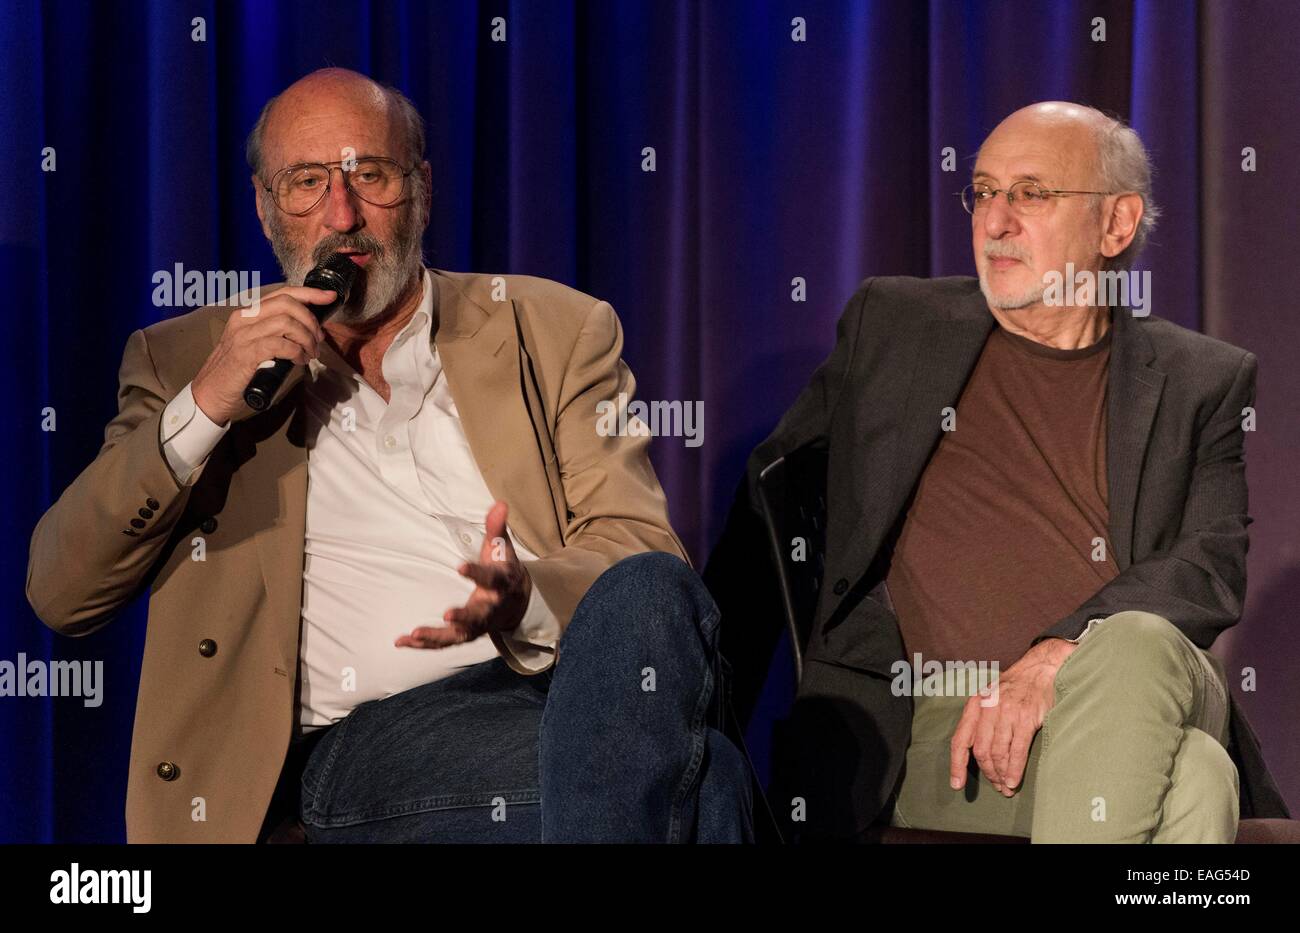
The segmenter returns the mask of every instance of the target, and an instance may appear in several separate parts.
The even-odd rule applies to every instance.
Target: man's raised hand
[[[463,607],[447,609],[443,616],[446,627],[421,626],[395,640],[395,647],[441,648],[470,641],[490,632],[503,632],[515,629],[523,618],[532,593],[531,579],[516,554],[507,529],[508,505],[498,500],[489,511],[486,520],[486,534],[477,562],[466,562],[457,571],[475,583],[475,588]]]

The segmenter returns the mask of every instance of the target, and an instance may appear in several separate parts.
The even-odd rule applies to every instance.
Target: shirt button
[[[151,497],[146,499],[146,504],[149,509],[157,510],[160,506],[159,502]]]
[[[384,439],[384,446],[391,449],[395,447],[397,443],[396,438],[392,435],[387,435]]]
[[[462,542],[468,545],[472,543],[472,538],[470,534],[463,532],[459,535]]]
[[[833,591],[835,595],[843,595],[847,590],[849,585],[847,579],[841,578],[836,581],[833,587]]]
[[[178,421],[180,416],[172,415],[169,420],[169,423],[175,425]]]

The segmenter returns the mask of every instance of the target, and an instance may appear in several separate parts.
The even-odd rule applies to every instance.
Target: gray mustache
[[[1012,250],[990,249],[987,245],[983,251],[985,258],[989,259],[996,258],[1010,258],[1019,260],[1024,262],[1028,262],[1030,256],[1018,250]]]
[[[313,265],[317,264],[338,250],[345,249],[371,253],[376,260],[382,260],[385,256],[386,252],[383,246],[376,238],[362,234],[348,236],[342,235],[328,237],[319,243],[313,251]]]

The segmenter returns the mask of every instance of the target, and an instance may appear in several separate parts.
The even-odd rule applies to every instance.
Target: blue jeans
[[[360,705],[317,739],[301,777],[301,818],[310,842],[752,842],[751,787],[742,753],[707,721],[714,692],[719,611],[698,576],[680,559],[664,553],[642,553],[623,560],[600,576],[579,605],[560,643],[557,663],[548,673],[520,676],[497,657],[440,680]]]

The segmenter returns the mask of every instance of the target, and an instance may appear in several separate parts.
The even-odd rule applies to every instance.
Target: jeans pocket
[[[354,722],[358,712],[377,701],[368,701],[357,706],[346,716],[336,723],[324,729],[319,739],[314,742],[304,762],[300,779],[301,807],[305,823],[310,814],[323,809],[328,801],[333,766],[349,726]]]

